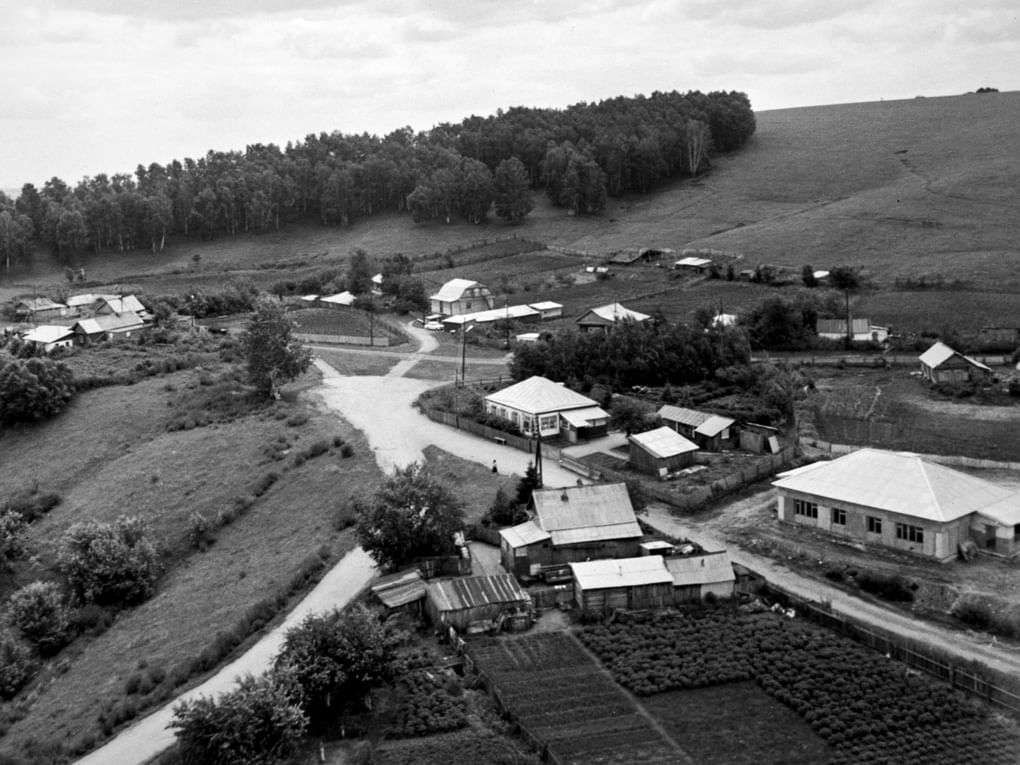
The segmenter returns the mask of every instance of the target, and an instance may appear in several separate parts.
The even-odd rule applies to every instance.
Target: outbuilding
[[[726,448],[731,448],[735,439],[735,420],[724,416],[671,405],[663,405],[656,414],[666,425],[678,433],[691,440],[700,448],[707,451],[719,451]]]
[[[881,326],[872,324],[868,318],[851,319],[851,328],[850,339],[854,342],[869,342],[882,343],[887,340],[889,333],[888,327]],[[833,340],[845,340],[848,336],[846,319],[818,319],[816,325],[816,333],[819,338]]]
[[[570,563],[575,603],[582,612],[602,613],[618,609],[647,609],[671,606],[674,602],[673,577],[667,569],[661,556],[654,555],[611,560],[598,560]]]
[[[438,580],[427,583],[425,607],[426,612],[437,627],[452,627],[459,632],[464,633],[503,629],[511,625],[529,626],[533,618],[532,601],[513,576],[506,574],[496,574]]]
[[[983,382],[988,380],[992,374],[991,368],[975,360],[956,351],[949,346],[941,342],[936,342],[919,357],[922,377],[933,383],[952,383]]]
[[[629,463],[638,471],[663,478],[671,473],[693,464],[698,446],[671,428],[665,425],[656,429],[628,437],[629,447]]]
[[[121,340],[133,338],[146,327],[145,322],[136,314],[131,311],[117,315],[112,314],[98,315],[91,318],[82,319],[75,323],[72,328],[79,343],[86,344],[104,339],[115,340]]]
[[[44,297],[21,298],[13,302],[13,311],[16,319],[35,322],[57,319],[68,315],[69,311],[67,306]]]
[[[664,557],[664,563],[672,578],[674,590],[674,602],[679,604],[684,603],[701,602],[708,596],[723,599],[732,598],[736,577],[728,553],[724,551],[681,557]]]
[[[696,273],[707,273],[710,269],[713,263],[711,259],[692,256],[687,256],[675,262],[673,268],[676,270],[686,271]]]
[[[926,461],[917,455],[865,448],[832,461],[817,462],[781,474],[773,484],[778,490],[778,516],[781,521],[816,528],[844,540],[912,553],[942,562],[952,560],[971,538],[972,525],[985,525],[981,519],[989,517],[994,525],[994,553],[1014,554],[1020,531],[1020,493],[936,463]],[[987,540],[983,538],[978,549],[988,549]]]
[[[531,308],[539,312],[540,317],[542,321],[549,320],[556,318],[562,317],[563,309],[563,305],[553,301],[540,301],[540,302],[529,304]]]
[[[520,428],[525,435],[549,438],[561,435],[571,442],[605,435],[608,430],[609,415],[594,400],[541,376],[533,376],[525,380],[486,396],[483,401],[486,412],[509,420]]]
[[[372,585],[371,590],[373,594],[384,606],[388,613],[403,611],[414,613],[421,613],[423,602],[426,596],[427,586],[416,567],[381,577]]]

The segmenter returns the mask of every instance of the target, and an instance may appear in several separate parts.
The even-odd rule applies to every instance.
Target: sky
[[[476,0],[0,0],[0,188],[15,189],[57,176],[73,185],[86,176],[134,171],[134,167],[271,142],[281,145],[323,132],[385,134],[409,124],[416,131],[513,106],[564,107],[578,102],[672,90],[739,90],[748,94],[756,111],[799,106],[960,94],[988,85],[1003,91],[1020,89],[1020,5],[1014,0],[661,0]]]

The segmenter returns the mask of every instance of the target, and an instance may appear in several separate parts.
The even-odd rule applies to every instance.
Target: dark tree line
[[[567,381],[575,388],[586,388],[595,383],[602,383],[619,390],[639,385],[689,384],[712,378],[718,370],[750,363],[750,348],[745,334],[741,329],[723,328],[702,329],[681,324],[625,321],[607,333],[578,333],[571,331],[560,332],[539,343],[520,345],[510,365],[511,375],[518,381],[537,374],[555,380]]]
[[[170,236],[203,238],[278,230],[290,222],[307,219],[341,227],[383,211],[410,212],[418,221],[484,220],[495,202],[495,213],[509,221],[519,220],[531,210],[530,189],[544,186],[552,201],[578,214],[598,214],[609,198],[630,191],[646,191],[667,177],[698,174],[708,167],[711,153],[736,150],[754,133],[755,121],[747,95],[735,92],[654,93],[650,95],[577,104],[561,110],[516,107],[485,118],[472,116],[457,124],[443,123],[424,133],[402,128],[383,137],[324,132],[284,146],[254,144],[241,151],[209,151],[204,157],[138,167],[134,173],[85,177],[73,188],[56,176],[39,188],[26,183],[14,202],[0,195],[0,261],[7,264],[25,257],[30,239],[39,241],[66,263],[86,252],[162,250]]]

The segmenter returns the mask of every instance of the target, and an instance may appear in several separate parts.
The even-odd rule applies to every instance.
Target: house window
[[[846,513],[845,509],[835,508],[831,508],[831,521],[832,525],[836,525],[845,526],[847,522]]]
[[[530,433],[532,428],[532,418],[528,417],[522,417],[522,429],[524,433]]]
[[[514,554],[515,558],[526,558],[528,554],[528,551],[526,547],[520,547],[514,549]]]
[[[554,428],[556,426],[558,418],[555,414],[550,416],[542,416],[540,419],[540,426],[542,430],[546,430]]]
[[[896,538],[902,540],[919,544],[923,544],[924,540],[924,531],[922,527],[899,523],[895,523],[895,528]]]
[[[794,514],[797,516],[804,516],[802,517],[817,519],[818,515],[818,507],[816,503],[797,499],[799,500],[794,500]]]
[[[868,533],[878,534],[882,534],[882,518],[871,516],[867,516],[867,529]]]

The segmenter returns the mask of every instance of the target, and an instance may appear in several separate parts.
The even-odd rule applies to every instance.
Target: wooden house
[[[120,315],[96,315],[91,318],[82,319],[75,323],[72,328],[75,333],[77,342],[81,344],[88,344],[104,340],[116,341],[130,339],[136,337],[146,326],[145,322],[133,312],[128,312]]]
[[[657,412],[658,417],[669,427],[692,441],[701,449],[708,451],[717,451],[732,447],[736,437],[735,422],[732,418],[671,405],[664,405]]]
[[[978,383],[988,381],[993,373],[989,367],[975,360],[956,351],[949,346],[941,342],[936,342],[919,357],[922,377],[933,383],[965,383],[969,382]]]
[[[501,531],[501,562],[504,569],[518,576],[538,576],[546,569],[564,566],[570,562],[604,558],[621,558],[639,556],[642,532],[635,516],[625,484],[616,483],[533,491],[534,518]]]
[[[23,337],[24,341],[30,343],[38,349],[49,354],[58,348],[69,348],[74,345],[75,332],[69,327],[57,325],[40,325],[28,331]]]
[[[540,302],[529,304],[532,309],[539,312],[540,320],[544,321],[562,317],[563,313],[563,305],[553,301],[540,301]]]
[[[944,562],[955,558],[962,546],[972,538],[972,526],[985,528],[977,547],[1002,554],[1015,554],[1020,533],[1020,493],[935,463],[927,462],[918,455],[864,448],[830,462],[818,462],[782,473],[772,485],[778,489],[778,520],[816,528],[842,540],[898,550]],[[986,527],[996,526],[989,535]],[[991,546],[988,537],[995,537]]]
[[[436,627],[451,627],[463,633],[501,629],[509,622],[519,624],[523,621],[529,625],[534,614],[531,599],[518,583],[514,577],[508,574],[496,574],[430,581],[426,587],[425,610]]]
[[[484,400],[485,411],[509,420],[520,428],[525,435],[546,438],[562,436],[571,442],[603,436],[608,432],[609,414],[599,407],[597,402],[560,384],[539,376],[534,376],[486,396]]]
[[[12,305],[15,318],[19,320],[33,322],[45,322],[64,317],[70,314],[67,306],[44,297],[34,297],[15,300]]]
[[[674,605],[673,577],[667,569],[661,556],[650,556],[576,562],[570,564],[575,603],[582,612],[602,613],[618,609],[638,609],[661,608]]]
[[[664,425],[656,429],[628,437],[629,447],[629,461],[632,467],[641,472],[665,478],[668,474],[692,465],[698,446],[668,426]]]
[[[151,321],[151,315],[138,298],[132,294],[124,296],[101,296],[95,305],[93,312],[95,316],[106,315],[118,315],[133,314],[144,321]]]
[[[725,599],[732,597],[736,578],[730,559],[726,550],[702,555],[663,558],[666,567],[672,577],[674,602],[678,604],[701,602],[708,596]]]
[[[494,308],[494,300],[491,290],[477,281],[457,278],[448,281],[440,288],[439,292],[429,297],[430,312],[444,316],[452,316],[490,309]]]
[[[613,303],[590,309],[575,320],[580,332],[597,331],[607,332],[617,324],[626,321],[643,322],[649,319],[649,315],[634,311],[618,303]]]
[[[854,342],[871,342],[882,343],[887,340],[889,333],[888,327],[881,326],[872,324],[868,318],[851,319],[851,330],[850,339]],[[833,340],[845,340],[848,336],[846,319],[818,319],[816,325],[816,333],[819,338]]]

